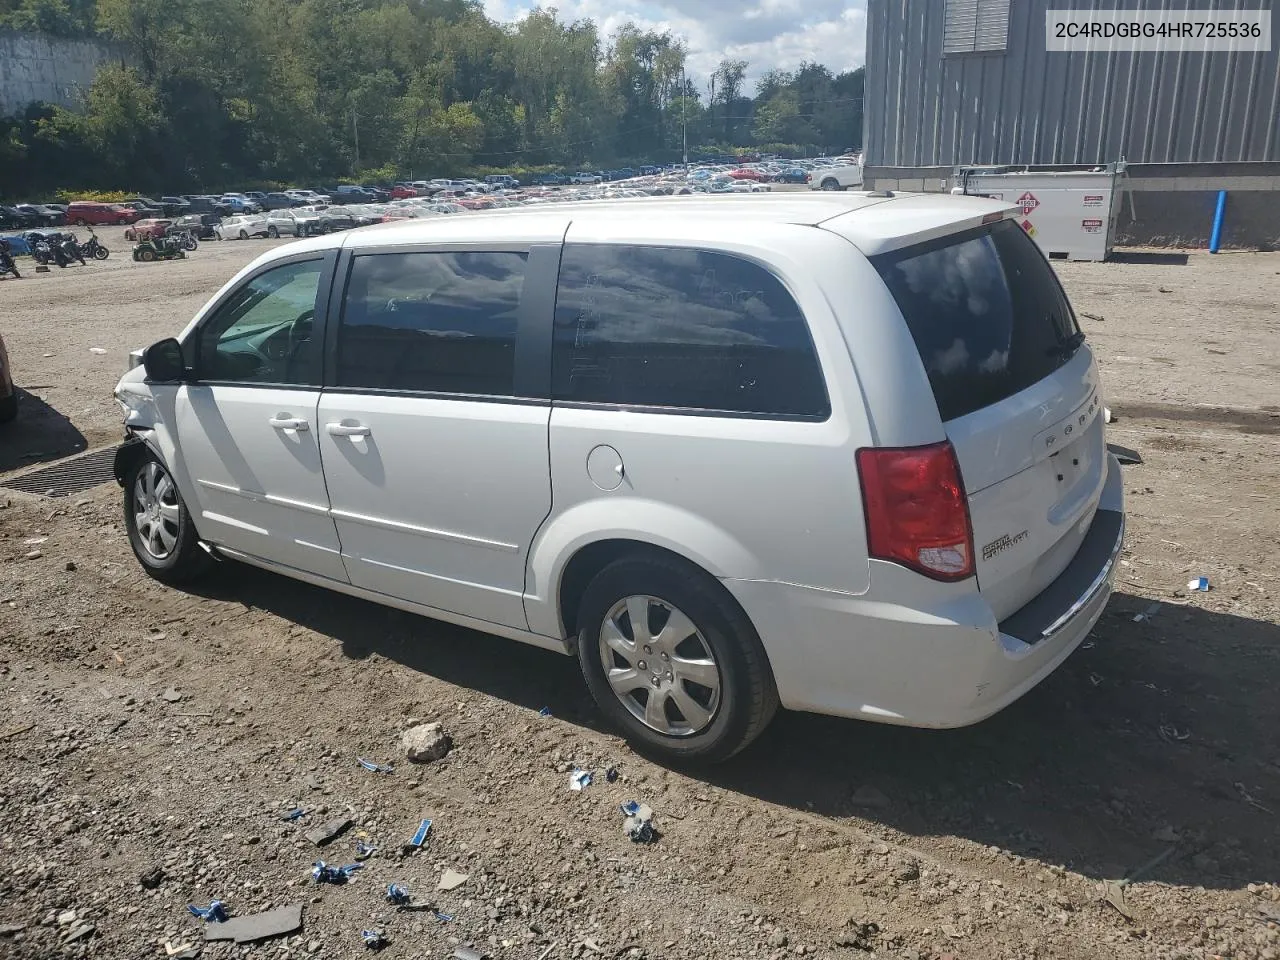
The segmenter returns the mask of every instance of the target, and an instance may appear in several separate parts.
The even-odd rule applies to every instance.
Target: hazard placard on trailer
[[[1021,209],[1024,216],[1030,216],[1033,211],[1040,205],[1040,201],[1029,191],[1022,194],[1016,202]]]
[[[1029,219],[1025,219],[1021,222],[1020,226],[1028,236],[1034,238],[1036,234],[1036,229]]]

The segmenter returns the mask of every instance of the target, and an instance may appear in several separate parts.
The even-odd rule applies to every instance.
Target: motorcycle
[[[90,257],[96,260],[104,260],[108,258],[110,253],[107,247],[99,242],[94,232],[90,229],[90,235],[89,239],[80,245],[80,254],[85,257]]]
[[[8,273],[12,273],[14,279],[22,279],[21,275],[17,268],[8,240],[0,238],[0,278]]]
[[[186,251],[195,251],[198,247],[198,242],[193,232],[186,229],[171,231],[166,236],[172,240],[182,249]]]
[[[33,259],[40,265],[47,265],[54,262],[59,268],[67,267],[69,261],[60,243],[41,233],[29,233],[27,237]]]
[[[64,234],[60,236],[59,245],[65,255],[68,259],[68,263],[73,259],[78,261],[83,266],[87,264],[78,242],[74,234]]]

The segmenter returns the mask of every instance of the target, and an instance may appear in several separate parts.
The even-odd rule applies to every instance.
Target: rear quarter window
[[[775,417],[825,419],[831,412],[818,359],[803,312],[779,279],[758,264],[729,254],[691,249],[601,244],[567,244],[563,251],[557,298],[553,355],[553,396],[555,400],[683,409]]]
[[[916,345],[944,422],[1004,400],[1043,379],[1068,361],[1083,339],[1068,301],[1051,267],[1030,238],[1012,220],[874,258],[873,263],[896,301]]]

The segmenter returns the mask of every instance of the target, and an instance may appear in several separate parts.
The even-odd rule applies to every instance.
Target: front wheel
[[[100,245],[95,248],[93,255],[94,259],[99,260],[106,260],[110,254],[108,248]]]
[[[188,582],[207,571],[211,558],[199,545],[197,533],[189,513],[167,468],[153,454],[149,453],[135,464],[126,475],[124,490],[124,518],[133,552],[149,576],[169,584]]]
[[[750,621],[715,579],[688,563],[659,555],[637,555],[617,560],[598,573],[585,590],[579,613],[579,659],[586,682],[599,707],[636,747],[679,760],[716,762],[729,758],[750,743],[767,725],[777,710],[777,692],[763,647]]]
[[[270,226],[267,231],[268,237],[272,239],[279,239],[279,233],[278,229],[274,226]]]
[[[249,234],[243,229],[239,231],[239,239],[243,241],[249,239]]]
[[[141,262],[153,262],[156,258],[156,252],[149,248],[137,252],[134,257]]]

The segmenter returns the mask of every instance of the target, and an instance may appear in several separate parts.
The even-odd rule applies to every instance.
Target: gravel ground
[[[1101,361],[1116,442],[1141,450],[1146,464],[1126,468],[1131,529],[1118,591],[1090,641],[1041,687],[995,718],[964,731],[916,731],[788,713],[731,764],[708,770],[670,770],[637,756],[599,723],[571,660],[226,564],[192,593],[165,588],[143,576],[129,553],[114,486],[56,501],[0,490],[0,763],[0,957],[155,958],[189,941],[208,957],[363,957],[361,929],[384,928],[387,958],[449,957],[463,944],[496,958],[984,958],[1280,958],[1280,604],[1280,457],[1279,255],[1190,256],[1186,263],[1137,252],[1121,263],[1057,265]],[[206,243],[185,263],[133,264],[114,230],[111,261],[0,283],[0,326],[27,399],[20,423],[0,433],[0,474],[118,439],[120,418],[110,394],[128,349],[176,332],[202,302],[267,242]],[[207,943],[186,905],[216,898],[235,916],[295,903],[303,905],[303,931],[253,946]],[[402,755],[400,733],[418,721],[441,721],[455,743],[447,758],[419,766]],[[318,885],[309,876],[313,860],[351,864],[358,838],[379,848],[345,886]],[[634,798],[654,807],[658,842],[634,845],[623,834],[619,803]],[[354,820],[347,834],[320,850],[304,834],[337,815]],[[396,881],[441,912],[394,910],[383,892]],[[402,849],[423,816],[435,824],[422,850]],[[1123,910],[1101,900],[1105,881],[1125,879]],[[568,789],[572,769],[595,770],[595,782],[581,793]],[[468,875],[461,887],[436,890],[446,868]],[[1186,581],[1202,574],[1215,589],[1187,595]],[[363,770],[358,757],[394,765],[390,774]]]

